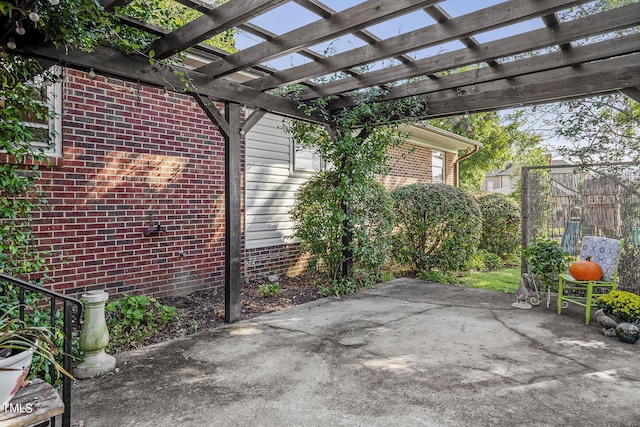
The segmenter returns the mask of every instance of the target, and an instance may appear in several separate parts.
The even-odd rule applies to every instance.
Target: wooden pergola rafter
[[[186,52],[198,58],[181,70],[189,76],[194,89],[189,90],[225,137],[227,153],[227,271],[226,275],[227,321],[233,321],[239,318],[240,248],[240,169],[239,148],[242,137],[265,111],[288,117],[330,125],[331,111],[354,106],[359,91],[377,86],[386,90],[382,100],[422,97],[428,106],[424,119],[508,108],[620,92],[638,101],[640,96],[640,6],[638,2],[580,18],[561,21],[559,12],[585,5],[590,0],[511,0],[453,17],[446,0],[368,0],[336,12],[322,0],[291,0],[318,19],[279,35],[255,24],[255,18],[291,5],[286,0],[230,0],[218,6],[199,0],[175,0],[203,14],[177,29],[165,29],[120,14],[119,23],[148,33],[155,39],[141,53],[126,54],[103,46],[90,53],[45,45],[18,44],[16,52],[40,58],[44,63],[58,62],[66,66],[178,91],[185,91],[184,83],[164,65],[150,64],[149,53],[153,50],[155,59],[171,58],[178,53]],[[234,28],[263,39],[257,44],[231,54],[203,43],[206,39]],[[379,37],[372,27],[409,14],[423,12],[424,27],[386,38]],[[331,95],[327,114],[306,115],[295,101],[283,95],[292,83],[303,88],[299,96],[307,101]],[[483,33],[532,20],[540,21],[537,29],[521,31],[512,30],[510,36],[497,40],[481,42]],[[365,44],[342,52],[317,52],[313,46],[351,35]],[[275,69],[269,61],[297,53],[307,59],[307,63],[286,69]],[[461,48],[419,57],[418,52],[456,42]],[[107,12],[116,10],[133,0],[98,0]],[[4,44],[16,22],[0,22],[0,43]],[[252,108],[257,113],[242,121],[240,105]],[[384,68],[371,65],[386,60],[397,65]],[[226,104],[224,115],[215,108],[215,102]]]

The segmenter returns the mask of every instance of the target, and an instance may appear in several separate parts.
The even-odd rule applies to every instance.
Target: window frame
[[[431,183],[445,183],[446,159],[446,154],[444,151],[435,149],[432,148],[431,153]],[[434,173],[436,168],[435,164],[436,159],[441,160],[441,165],[437,167],[439,170],[440,168],[439,180],[436,179],[437,175]],[[438,157],[437,154],[441,154],[441,157]]]
[[[28,142],[33,146],[41,149],[43,155],[50,157],[62,157],[62,92],[62,81],[57,81],[45,87],[47,96],[46,105],[49,111],[49,117],[47,125],[34,123],[34,127],[38,127],[47,128],[50,138],[48,142],[36,141]],[[60,74],[57,70],[53,70],[55,74]]]
[[[56,81],[49,84],[43,84],[37,75],[29,84],[33,85],[36,88],[44,86],[46,93],[46,100],[38,101],[42,106],[48,110],[48,119],[46,123],[26,121],[21,122],[29,127],[35,129],[46,129],[49,137],[48,141],[25,141],[24,144],[30,146],[40,154],[46,157],[55,158],[63,158],[62,141],[62,124],[63,102],[62,98],[63,92],[63,83],[61,77]],[[49,71],[55,75],[62,76],[62,68],[59,66],[54,66]],[[6,154],[2,149],[0,152]]]
[[[292,176],[301,175],[306,176],[311,175],[317,172],[325,169],[325,164],[318,153],[314,149],[310,148],[297,147],[295,141],[290,137],[290,160],[289,164],[290,168],[290,175]],[[298,166],[298,162],[296,160],[296,153],[302,151],[310,152],[313,154],[313,158],[311,160],[312,164],[318,161],[318,169],[311,168]]]

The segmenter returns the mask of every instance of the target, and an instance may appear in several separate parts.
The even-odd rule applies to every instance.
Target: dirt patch
[[[219,327],[225,324],[224,319],[224,289],[216,290],[198,291],[187,296],[174,296],[158,298],[158,302],[162,304],[175,307],[180,315],[178,319],[159,329],[143,340],[126,343],[115,350],[119,352],[133,349],[174,338],[185,336],[200,331]],[[281,294],[268,297],[263,296],[259,290],[260,286],[271,283],[267,278],[243,283],[241,293],[242,308],[241,315],[242,320],[251,318],[315,300],[322,297],[318,293],[318,284],[321,280],[319,275],[312,273],[308,273],[293,277],[280,276],[277,281],[281,290]]]

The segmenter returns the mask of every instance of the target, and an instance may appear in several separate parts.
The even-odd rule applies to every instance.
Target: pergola
[[[268,111],[287,117],[330,125],[331,111],[353,106],[357,92],[370,87],[381,87],[385,94],[381,101],[420,96],[427,104],[426,119],[477,112],[490,111],[619,92],[640,102],[640,2],[575,19],[562,20],[557,13],[590,2],[583,0],[511,0],[458,16],[450,15],[447,0],[368,0],[337,12],[320,0],[230,0],[216,8],[201,0],[176,0],[181,4],[201,12],[201,16],[175,30],[171,31],[125,16],[119,16],[120,25],[128,25],[156,36],[155,40],[140,53],[128,54],[102,46],[90,53],[43,44],[18,46],[17,52],[80,69],[155,86],[185,90],[180,77],[149,61],[149,52],[153,51],[155,60],[167,59],[180,52],[188,51],[202,60],[186,69],[195,89],[191,92],[225,137],[226,199],[226,321],[236,321],[240,313],[240,268],[241,246],[240,206],[240,149],[242,136]],[[317,16],[316,20],[282,34],[276,34],[251,22],[264,13],[272,13],[291,2]],[[257,44],[230,54],[202,42],[233,27],[262,40]],[[424,14],[424,27],[383,39],[371,27],[416,12]],[[309,100],[332,96],[325,115],[307,115],[279,89],[293,84],[302,85],[300,100]],[[482,33],[531,20],[541,21],[540,28],[528,31],[511,31],[508,37],[481,43],[478,39]],[[347,36],[359,39],[359,47],[332,54],[320,53],[311,48],[322,43]],[[285,69],[270,68],[268,61],[293,54],[307,58],[305,63]],[[108,12],[132,0],[98,0]],[[423,51],[452,43],[460,47],[427,54]],[[250,107],[254,112],[242,121],[241,106]],[[4,35],[16,22],[0,22]],[[360,67],[386,60],[388,67]],[[209,101],[225,103],[224,114]],[[343,73],[332,79],[319,79],[336,73]],[[35,0],[21,2],[34,4]]]

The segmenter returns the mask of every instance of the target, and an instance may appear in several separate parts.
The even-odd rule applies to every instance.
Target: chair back
[[[622,248],[622,240],[618,240],[604,237],[590,236],[583,236],[580,254],[580,259],[584,260],[591,255],[591,261],[599,264],[602,270],[602,281],[611,281],[617,279],[617,271]]]

